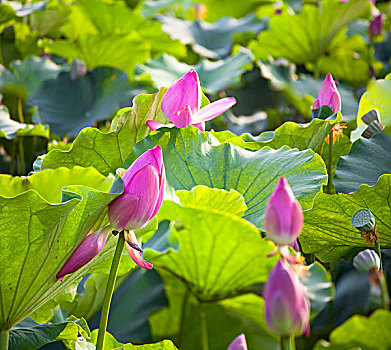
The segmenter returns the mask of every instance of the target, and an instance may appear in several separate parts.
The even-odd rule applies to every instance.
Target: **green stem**
[[[15,171],[15,167],[16,151],[16,142],[14,138],[11,142],[12,142],[11,147],[11,152],[10,169],[10,174],[13,175],[14,175]]]
[[[3,329],[1,330],[0,331],[0,350],[8,350],[9,346],[9,330],[5,330]]]
[[[331,131],[329,134],[329,146],[328,163],[327,165],[328,179],[326,191],[326,193],[331,194],[332,188],[332,162],[333,144],[333,132],[331,129]]]
[[[123,231],[119,233],[118,240],[112,263],[105,294],[103,301],[98,335],[96,347],[96,350],[102,350],[103,348],[108,319],[109,311],[111,300],[113,293],[120,260],[125,242],[124,235]]]
[[[380,285],[382,296],[382,300],[383,308],[386,310],[390,310],[390,301],[387,284],[386,279],[383,272],[381,271],[379,271],[379,277]]]
[[[208,335],[207,327],[206,316],[204,305],[203,303],[200,304],[201,310],[201,319],[202,337],[202,350],[209,350]]]
[[[378,239],[375,243],[375,249],[380,259],[380,268],[381,272],[383,270],[382,267],[382,262],[381,249],[380,244]]]
[[[24,175],[26,170],[25,169],[25,160],[23,144],[23,138],[21,137],[18,138],[19,148],[20,162],[21,166],[21,170],[20,174],[23,175]]]
[[[23,108],[23,102],[21,98],[18,98],[17,100],[18,110],[18,114],[20,123],[24,123]]]
[[[295,350],[295,337],[292,335],[288,335],[290,336],[281,336],[280,341],[281,346],[281,350]]]

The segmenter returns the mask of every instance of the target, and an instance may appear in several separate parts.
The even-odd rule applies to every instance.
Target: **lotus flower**
[[[229,346],[227,350],[247,350],[247,344],[246,339],[244,334],[242,333],[236,338],[234,340]]]
[[[302,209],[299,203],[296,199],[288,182],[285,177],[282,177],[278,183],[268,203],[264,219],[264,228],[269,238],[278,245],[292,245],[301,232],[303,225],[303,214]]]
[[[381,13],[373,19],[370,24],[368,28],[368,31],[371,38],[375,36],[381,35],[383,28],[384,23],[383,14]]]
[[[330,73],[328,73],[321,87],[318,97],[313,104],[312,109],[318,109],[322,107],[320,106],[326,105],[330,106],[334,113],[341,110],[341,101],[339,93],[337,89],[334,81]]]
[[[162,159],[162,152],[160,146],[156,146],[139,157],[127,170],[117,171],[122,178],[124,185],[124,192],[109,204],[108,213],[111,226],[107,226],[87,236],[76,249],[57,275],[56,278],[61,281],[66,274],[72,273],[79,269],[95,257],[102,249],[107,239],[108,234],[113,228],[119,231],[124,230],[124,235],[127,249],[133,261],[139,266],[146,269],[151,269],[153,266],[142,258],[140,248],[133,230],[145,227],[150,220],[156,215],[160,208],[162,203],[165,183],[165,171]]]
[[[263,295],[265,302],[265,314],[266,322],[270,330],[274,333],[282,336],[308,334],[309,328],[310,304],[306,289],[302,284],[292,268],[288,262],[281,258],[271,272],[265,286]]]
[[[205,122],[213,119],[229,109],[236,103],[235,98],[231,97],[224,98],[214,102],[200,109],[202,96],[201,89],[197,73],[192,69],[177,81],[168,89],[163,98],[161,104],[161,109],[165,117],[175,126],[179,128],[184,128],[189,125],[193,125],[205,132]],[[168,126],[149,119],[147,124],[151,130],[155,130],[161,127]]]
[[[118,231],[125,229],[132,230],[143,228],[157,213],[162,203],[165,183],[165,173],[160,146],[155,146],[153,149],[149,150],[139,157],[126,171],[122,176],[122,180],[124,184],[124,192],[109,204],[108,214],[111,225]]]

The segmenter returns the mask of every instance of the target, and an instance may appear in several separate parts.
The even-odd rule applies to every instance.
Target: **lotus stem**
[[[96,348],[98,350],[103,350],[105,336],[107,325],[110,305],[115,285],[119,264],[123,249],[125,241],[124,237],[124,233],[122,230],[119,235],[117,244],[115,252],[113,258],[111,268],[103,301],[99,328],[97,341]]]
[[[382,267],[382,262],[381,249],[379,240],[377,238],[377,241],[375,243],[375,248],[376,252],[378,255],[380,259],[380,268],[381,272],[383,270]]]
[[[290,336],[281,336],[280,341],[281,350],[295,350],[295,337],[292,335],[288,335]]]
[[[8,350],[9,348],[9,330],[5,330],[3,329],[1,330],[0,331],[0,350]]]
[[[208,335],[207,326],[205,309],[205,305],[202,303],[200,304],[201,310],[201,318],[202,336],[202,350],[209,350],[209,346]]]
[[[329,194],[331,194],[332,186],[332,162],[333,144],[333,132],[331,129],[331,131],[329,134],[329,151],[327,169],[328,175],[328,179],[326,191]]]

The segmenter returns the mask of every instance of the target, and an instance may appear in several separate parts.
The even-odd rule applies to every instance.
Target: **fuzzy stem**
[[[375,243],[375,249],[380,259],[380,268],[381,272],[383,270],[382,265],[381,247],[380,246],[379,240],[378,239]]]
[[[21,98],[18,98],[17,101],[18,111],[18,115],[20,123],[24,123],[23,106],[23,102]]]
[[[329,145],[328,164],[327,163],[328,180],[326,189],[326,193],[331,194],[332,186],[332,162],[333,144],[333,132],[331,129],[331,131],[329,134]]]
[[[19,137],[18,140],[19,148],[20,164],[21,170],[20,174],[23,175],[24,175],[26,170],[25,167],[25,160],[23,144],[23,137]]]
[[[201,310],[201,318],[202,336],[202,350],[209,350],[208,332],[207,328],[206,315],[205,311],[205,307],[203,303],[200,304]]]
[[[281,350],[295,350],[295,337],[292,335],[288,335],[290,336],[281,336],[280,340]]]
[[[1,330],[0,331],[0,350],[8,350],[9,348],[9,330],[5,330],[3,329]]]
[[[125,241],[124,237],[124,233],[122,230],[119,235],[117,244],[112,263],[105,294],[103,301],[98,335],[96,347],[96,350],[102,350],[104,345],[104,341],[107,325],[110,305],[115,285],[119,264],[123,249]]]

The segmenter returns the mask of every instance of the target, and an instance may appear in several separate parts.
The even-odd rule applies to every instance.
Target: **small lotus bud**
[[[369,273],[370,271],[375,269],[378,270],[380,269],[380,259],[378,255],[374,250],[367,249],[357,254],[353,261],[353,264],[356,269],[360,271],[365,273]]]
[[[301,232],[303,225],[303,214],[302,209],[299,203],[296,199],[288,182],[285,177],[282,177],[278,183],[268,203],[265,215],[264,222],[265,231],[270,239],[277,244],[282,245],[292,245]]]

